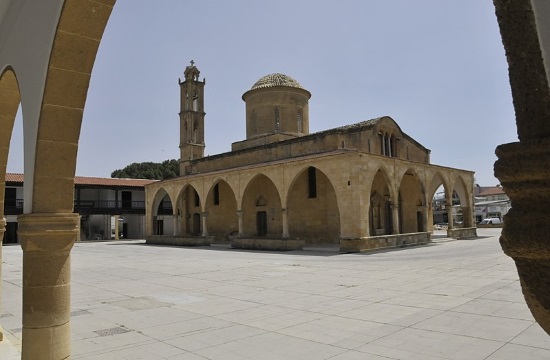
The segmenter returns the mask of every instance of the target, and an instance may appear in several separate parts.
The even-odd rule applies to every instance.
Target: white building
[[[475,196],[475,210],[476,222],[480,222],[484,219],[490,217],[495,217],[502,220],[504,215],[511,209],[511,201],[499,184],[498,186],[494,187],[485,188]]]
[[[105,240],[115,238],[135,239],[144,238],[145,224],[144,220],[145,210],[145,193],[144,186],[156,180],[85,177],[76,176],[74,182],[74,211],[81,215],[80,228],[80,240]],[[6,179],[4,211],[7,222],[4,243],[17,243],[18,215],[23,214],[23,174],[7,173]]]

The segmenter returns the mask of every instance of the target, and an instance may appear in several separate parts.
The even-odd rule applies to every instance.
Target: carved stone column
[[[244,210],[239,210],[237,211],[238,219],[238,236],[243,236],[244,234],[244,224],[243,220],[244,214]]]
[[[399,234],[399,205],[397,204],[391,204],[392,214],[392,233],[395,234]]]
[[[550,157],[550,89],[549,85],[550,65],[543,55],[550,53],[550,9],[545,0],[493,0],[509,67],[509,74],[515,111],[519,142],[499,146],[496,150],[498,160],[495,164],[495,175],[500,181],[513,206],[504,217],[504,227],[500,241],[504,252],[513,258],[516,264],[526,302],[539,325],[550,334]]]
[[[550,335],[550,244],[549,240],[550,226],[550,140],[508,144],[499,146],[496,151],[499,160],[495,164],[495,175],[500,181],[512,202],[512,208],[504,217],[504,226],[500,242],[505,253],[515,261],[526,301],[533,315],[541,327]]]
[[[207,222],[208,212],[203,212],[202,214],[201,212],[202,224],[202,236],[204,237],[208,236]]]
[[[282,236],[284,238],[288,238],[289,236],[288,216],[288,212],[286,208],[283,208],[282,211],[282,229],[283,227]]]
[[[78,228],[78,214],[70,213],[60,213],[56,214],[27,214],[19,216],[19,237],[23,251],[23,305],[22,360],[42,359],[46,353],[49,359],[65,359],[70,357],[70,283],[71,279],[70,258],[70,253],[76,239]]]

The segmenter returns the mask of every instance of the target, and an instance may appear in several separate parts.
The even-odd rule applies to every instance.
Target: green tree
[[[131,164],[122,169],[114,170],[111,174],[111,178],[127,178],[148,179],[163,180],[173,178],[179,176],[179,161],[175,159],[170,160],[166,160],[161,163],[148,162],[134,163]]]

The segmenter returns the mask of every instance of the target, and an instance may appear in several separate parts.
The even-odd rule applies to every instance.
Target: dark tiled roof
[[[142,187],[148,184],[158,181],[159,180],[139,179],[131,179],[109,178],[91,177],[75,176],[74,181],[75,185],[92,185],[96,186],[119,187]],[[19,183],[23,183],[24,179],[23,174],[17,173],[6,173],[6,182]]]

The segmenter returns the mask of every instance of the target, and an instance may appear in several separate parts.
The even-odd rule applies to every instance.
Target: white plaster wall
[[[24,139],[24,158],[25,193],[24,213],[32,213],[32,196],[36,142],[40,110],[51,49],[60,14],[64,0],[0,0],[0,74],[8,67],[13,68],[17,78],[21,95]]]

